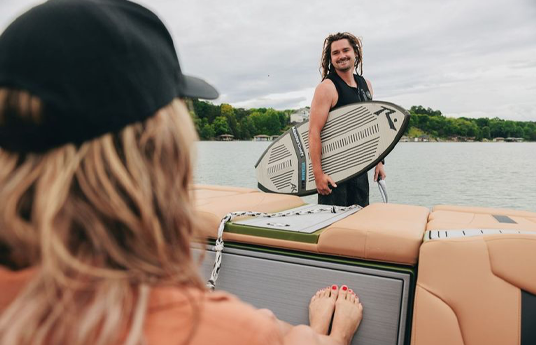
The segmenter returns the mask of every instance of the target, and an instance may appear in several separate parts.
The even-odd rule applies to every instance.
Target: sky
[[[351,32],[362,39],[364,55],[363,75],[373,84],[374,99],[395,103],[407,108],[417,104],[439,110],[446,116],[475,118],[484,117],[536,122],[536,0],[341,0],[337,1],[291,0],[135,0],[148,7],[160,16],[173,35],[183,72],[203,78],[219,89],[220,96],[214,103],[228,103],[236,107],[270,107],[281,110],[310,106],[315,87],[321,82],[319,68],[323,41],[330,34],[343,31]],[[41,1],[31,0],[0,0],[0,32],[19,14]]]

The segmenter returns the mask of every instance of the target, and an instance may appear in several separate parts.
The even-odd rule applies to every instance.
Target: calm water
[[[507,208],[536,211],[536,143],[399,143],[386,159],[387,188],[390,203],[419,205],[430,207],[441,204],[449,204]],[[257,184],[255,176],[254,166],[260,156],[270,143],[264,142],[198,142],[197,147],[197,159],[195,175],[195,182],[199,183],[256,188]],[[371,202],[382,202],[376,183],[371,183]],[[307,203],[316,203],[316,195],[304,197]],[[371,171],[368,179],[372,181]]]

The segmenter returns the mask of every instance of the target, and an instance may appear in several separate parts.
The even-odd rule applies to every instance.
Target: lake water
[[[386,159],[387,189],[390,203],[420,205],[428,207],[443,204],[465,205],[516,209],[536,212],[536,143],[399,143]],[[197,159],[194,179],[196,183],[257,188],[254,166],[261,155],[270,143],[266,142],[197,142]],[[381,202],[381,197],[376,183],[372,183],[372,176],[369,172],[371,202]],[[303,198],[307,203],[316,203],[316,194]]]

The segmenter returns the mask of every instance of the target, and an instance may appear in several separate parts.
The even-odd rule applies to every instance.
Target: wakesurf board
[[[409,113],[400,106],[388,102],[378,101],[356,103],[338,108],[330,112],[321,133],[322,149],[322,169],[327,174],[337,183],[343,182],[372,168],[389,154],[401,138],[409,123]],[[307,121],[291,128],[283,134],[268,147],[255,165],[258,188],[266,192],[288,194],[302,196],[317,193],[309,151],[309,122]]]

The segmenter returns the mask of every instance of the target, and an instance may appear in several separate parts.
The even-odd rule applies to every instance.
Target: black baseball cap
[[[181,71],[176,51],[170,34],[162,22],[153,12],[142,6],[126,0],[50,0],[31,9],[16,19],[0,36],[0,86],[18,90],[24,90],[40,98],[44,105],[43,118],[39,124],[27,123],[17,119],[4,118],[0,123],[0,147],[8,151],[23,152],[40,152],[69,143],[79,144],[109,132],[117,132],[129,124],[145,120],[177,97],[212,99],[219,97],[216,89],[201,79],[185,75]]]

